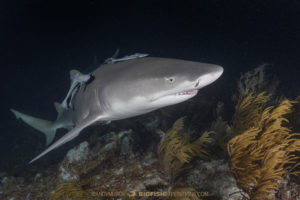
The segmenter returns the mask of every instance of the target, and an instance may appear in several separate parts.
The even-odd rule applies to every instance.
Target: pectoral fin
[[[92,115],[90,116],[89,116],[80,123],[78,124],[71,130],[67,133],[61,138],[55,142],[40,154],[32,160],[29,163],[29,164],[35,161],[43,156],[49,152],[61,146],[62,145],[78,136],[81,131],[86,127],[96,122],[96,121],[100,121],[102,117],[98,115]]]

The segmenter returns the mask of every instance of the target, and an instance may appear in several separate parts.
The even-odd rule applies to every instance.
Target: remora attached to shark
[[[90,74],[93,80],[84,83],[83,87],[80,87],[74,96],[72,104],[72,112],[66,107],[64,112],[71,113],[72,117],[73,128],[61,138],[51,145],[45,151],[29,162],[31,163],[58,147],[78,136],[81,130],[97,122],[104,122],[124,119],[144,114],[160,108],[186,101],[196,95],[199,89],[210,84],[219,78],[223,72],[223,68],[217,65],[174,59],[150,57],[144,57],[111,64],[102,65]],[[56,129],[47,124],[48,128]],[[45,128],[33,127],[41,130]],[[60,122],[60,127],[63,127]]]

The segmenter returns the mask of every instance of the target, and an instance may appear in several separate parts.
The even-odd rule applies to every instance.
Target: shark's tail
[[[53,140],[55,136],[56,130],[55,126],[54,128],[54,123],[50,121],[41,119],[24,114],[13,109],[10,109],[11,112],[15,115],[17,119],[21,119],[30,126],[40,131],[45,134],[46,138],[46,145],[49,145]]]

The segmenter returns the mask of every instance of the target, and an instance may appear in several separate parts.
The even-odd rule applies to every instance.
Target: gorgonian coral
[[[56,189],[52,196],[51,196],[50,200],[64,200],[68,199],[77,200],[83,200],[81,199],[90,200],[95,199],[91,194],[91,192],[83,190],[81,187],[74,182],[64,182],[66,183],[59,184]]]
[[[230,171],[236,178],[238,186],[248,193],[251,199],[272,199],[272,196],[277,192],[279,184],[285,177],[291,174],[299,174],[299,171],[295,171],[296,167],[300,165],[298,156],[294,153],[300,150],[300,140],[298,139],[299,133],[294,133],[287,126],[288,121],[285,116],[292,111],[292,105],[294,102],[287,99],[282,99],[277,106],[265,107],[268,96],[263,93],[257,95],[250,93],[241,101],[240,106],[243,111],[234,118],[235,126],[234,130],[236,136],[230,140],[227,147],[230,158]],[[238,116],[240,116],[240,122]]]
[[[205,157],[208,153],[203,147],[205,142],[211,142],[212,139],[210,137],[211,132],[204,132],[201,137],[194,141],[195,142],[190,142],[190,138],[188,134],[183,132],[184,118],[179,118],[173,125],[171,129],[169,129],[162,139],[159,146],[158,152],[161,162],[162,168],[169,174],[172,184],[177,176],[181,173],[183,169],[183,165],[190,162],[194,158],[197,156],[201,157]]]

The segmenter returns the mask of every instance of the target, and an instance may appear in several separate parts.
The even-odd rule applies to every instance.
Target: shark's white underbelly
[[[145,107],[145,104],[144,99],[140,99],[138,98],[130,102],[116,102],[112,104],[111,105],[110,109],[108,110],[104,113],[105,117],[105,119],[107,119],[111,121],[115,120],[119,120],[123,119],[138,116],[155,110],[158,108],[151,108]]]

